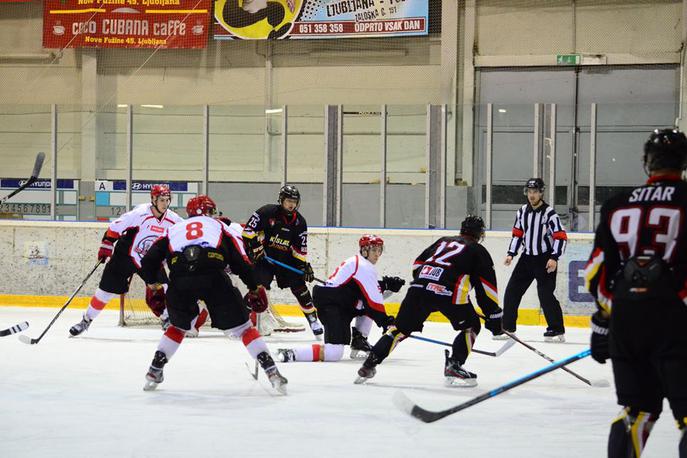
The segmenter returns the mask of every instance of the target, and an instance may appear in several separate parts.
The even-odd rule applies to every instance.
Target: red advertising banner
[[[206,48],[207,42],[212,0],[44,0],[43,48],[66,48],[87,47],[112,48]]]

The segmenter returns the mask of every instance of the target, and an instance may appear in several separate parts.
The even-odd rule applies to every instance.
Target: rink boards
[[[4,276],[0,305],[29,306],[61,306],[94,264],[96,251],[107,224],[94,222],[78,223],[26,221],[0,221],[0,268]],[[420,252],[439,237],[457,233],[445,230],[369,229],[349,228],[316,228],[309,228],[309,259],[318,278],[326,278],[346,258],[357,253],[359,236],[371,232],[381,236],[385,243],[384,253],[377,265],[379,275],[396,275],[409,280],[412,262]],[[559,263],[556,294],[563,307],[567,326],[588,326],[588,317],[594,308],[591,296],[584,290],[583,270],[593,242],[593,234],[569,234],[567,250]],[[504,267],[503,262],[511,236],[509,232],[489,231],[483,243],[493,257],[501,300],[513,267]],[[523,297],[518,322],[522,324],[543,324],[534,283]],[[285,315],[300,315],[299,310],[289,290],[279,290],[275,287],[270,294],[272,302],[278,305],[278,310]],[[73,303],[74,307],[85,307],[98,282],[98,275],[94,275]],[[136,279],[131,294],[134,306],[143,308],[143,283]],[[387,307],[392,314],[396,311],[405,293],[405,288],[388,298]],[[442,317],[432,317],[440,322]]]

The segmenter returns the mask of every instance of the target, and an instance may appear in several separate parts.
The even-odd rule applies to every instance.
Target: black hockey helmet
[[[482,240],[484,236],[485,232],[485,225],[484,220],[479,216],[473,215],[469,215],[461,222],[460,233],[461,235],[465,235],[473,238],[478,241]]]
[[[655,129],[650,136],[644,146],[643,160],[645,171],[649,173],[656,170],[666,169],[683,170],[687,167],[687,137],[677,129]]]
[[[282,204],[285,199],[288,198],[296,200],[297,202],[296,210],[300,204],[300,193],[296,186],[287,184],[281,187],[279,192],[278,201],[279,204]]]
[[[528,179],[523,190],[523,194],[527,195],[527,190],[530,189],[536,189],[543,193],[545,188],[545,184],[542,178],[531,178],[529,179]]]

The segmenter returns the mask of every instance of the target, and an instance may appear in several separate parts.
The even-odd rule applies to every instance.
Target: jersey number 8
[[[201,222],[192,222],[186,225],[186,240],[194,240],[199,238],[204,235],[202,229],[203,226]]]

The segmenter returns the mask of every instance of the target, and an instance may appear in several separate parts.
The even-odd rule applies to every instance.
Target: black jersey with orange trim
[[[451,236],[441,238],[427,248],[418,256],[413,265],[413,280],[410,287],[414,288],[421,287],[439,296],[450,296],[454,304],[462,304],[469,303],[468,293],[474,288],[478,304],[484,313],[490,315],[500,312],[498,297],[496,277],[491,256],[486,248],[471,238],[460,236]]]
[[[282,262],[302,268],[307,261],[307,221],[297,210],[288,215],[281,205],[269,204],[261,207],[254,212],[244,227],[242,236],[248,247],[254,247],[262,243],[267,255]]]
[[[616,195],[604,203],[601,210],[600,222],[595,233],[594,245],[585,270],[586,286],[595,299],[599,308],[610,314],[613,306],[613,288],[627,260],[637,256],[662,259],[668,267],[666,274],[671,277],[666,280],[671,286],[662,291],[668,297],[676,295],[687,306],[687,183],[676,175],[664,175],[650,178],[646,184]]]

